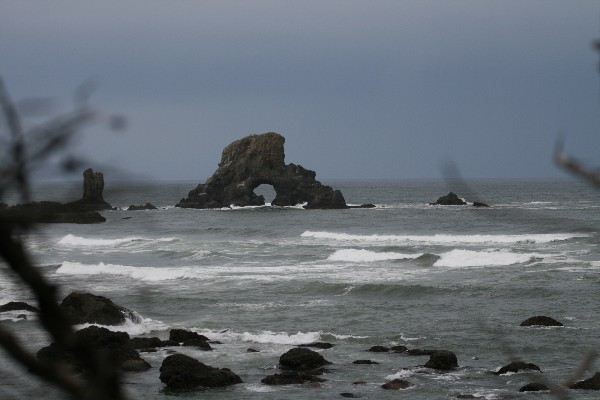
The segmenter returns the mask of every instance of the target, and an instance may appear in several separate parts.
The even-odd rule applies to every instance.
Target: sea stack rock
[[[431,205],[466,205],[467,203],[458,197],[455,193],[451,192],[448,195],[437,198],[439,199],[434,203],[428,203]]]
[[[284,161],[284,146],[285,138],[277,133],[271,132],[258,135],[251,135],[231,143],[223,150],[222,157],[217,170],[204,184],[200,184],[175,206],[183,208],[219,208],[233,206],[258,206],[266,204],[264,197],[255,195],[254,189],[262,184],[271,184],[277,195],[272,204],[278,206],[293,206],[298,204],[307,203],[305,208],[316,209],[341,209],[348,208],[341,192],[317,181],[315,172],[291,163],[286,165]]]
[[[70,203],[67,203],[66,206],[79,211],[88,211],[109,210],[114,208],[103,199],[104,181],[103,174],[100,172],[95,172],[90,168],[85,170],[83,174],[84,181],[83,182],[83,195],[81,199]]]

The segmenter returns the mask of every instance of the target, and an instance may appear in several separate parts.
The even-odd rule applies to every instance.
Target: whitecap
[[[390,260],[415,259],[423,255],[422,253],[416,254],[408,254],[392,252],[376,252],[363,249],[340,249],[342,250],[337,250],[326,259],[329,261],[337,261],[360,262],[370,262]]]
[[[205,335],[213,340],[219,340],[238,341],[267,344],[297,345],[310,343],[318,341],[321,335],[320,332],[303,332],[299,331],[296,333],[266,331],[252,332],[238,332],[227,330],[223,331],[207,330],[196,330],[200,333]]]
[[[160,321],[142,317],[138,323],[131,321],[133,320],[127,319],[122,325],[107,325],[91,324],[89,323],[76,325],[75,329],[79,330],[94,325],[105,328],[111,331],[118,332],[125,332],[132,336],[137,336],[149,334],[149,333],[159,331],[165,331],[169,329],[169,326]]]
[[[138,237],[130,237],[110,239],[100,238],[88,238],[76,236],[71,234],[68,234],[61,238],[57,243],[64,246],[88,246],[92,247],[103,246],[112,246],[136,242],[155,242],[153,241],[162,242],[175,241],[177,238],[155,238],[157,239]]]
[[[537,258],[543,258],[549,256],[531,253],[517,253],[506,251],[473,251],[467,250],[455,249],[448,252],[441,254],[439,259],[432,265],[436,267],[447,267],[451,268],[470,267],[495,266],[504,266],[525,263]]]
[[[56,274],[77,275],[116,275],[127,276],[133,279],[152,282],[179,279],[183,279],[196,278],[200,276],[201,272],[194,268],[190,267],[172,267],[168,268],[146,267],[139,267],[115,264],[106,264],[102,262],[97,264],[84,264],[77,262],[64,261],[61,265],[55,272]]]
[[[587,237],[590,235],[582,234],[561,233],[553,234],[530,234],[508,235],[452,235],[446,234],[424,235],[380,235],[376,234],[368,235],[363,235],[318,231],[304,231],[300,237],[324,240],[350,242],[360,242],[377,244],[386,243],[421,244],[436,245],[475,244],[511,244],[527,242],[532,243],[547,243],[567,240],[578,237]]]
[[[386,376],[385,380],[404,379],[405,379],[415,375],[415,371],[407,369],[403,369],[394,374]]]

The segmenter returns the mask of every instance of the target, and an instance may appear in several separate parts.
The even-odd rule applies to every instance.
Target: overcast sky
[[[562,131],[566,136],[566,151],[594,166],[600,165],[600,92],[599,57],[591,43],[600,36],[600,1],[572,0],[320,1],[18,1],[0,0],[0,73],[15,100],[46,96],[58,101],[57,112],[69,108],[76,87],[91,78],[97,86],[90,103],[102,110],[126,115],[129,128],[120,134],[98,127],[85,132],[74,149],[96,168],[126,171],[130,177],[167,180],[204,180],[216,170],[223,148],[232,141],[250,134],[276,131],[286,137],[286,160],[316,171],[318,179],[397,179],[440,178],[440,164],[454,159],[464,176],[476,178],[556,177],[565,175],[550,162],[556,137]]]

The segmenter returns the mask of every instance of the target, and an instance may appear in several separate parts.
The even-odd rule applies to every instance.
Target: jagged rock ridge
[[[277,195],[272,204],[278,206],[290,206],[307,203],[305,208],[322,209],[335,209],[348,208],[341,192],[317,181],[315,172],[291,163],[286,165],[284,161],[284,137],[277,133],[270,132],[265,134],[247,136],[228,145],[223,151],[221,161],[217,170],[204,184],[200,184],[175,206],[183,208],[219,208],[233,206],[257,206],[266,204],[264,197],[255,194],[254,189],[262,184],[271,184]]]

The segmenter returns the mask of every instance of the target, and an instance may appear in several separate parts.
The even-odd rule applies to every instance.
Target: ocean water
[[[209,210],[178,209],[172,206],[197,184],[193,182],[106,183],[105,200],[119,208],[150,202],[160,208],[155,211],[105,211],[106,223],[94,225],[57,224],[44,226],[26,236],[27,245],[46,277],[59,285],[62,297],[75,289],[103,295],[143,316],[143,323],[109,328],[127,332],[132,336],[158,336],[166,339],[171,328],[191,329],[220,342],[211,353],[188,348],[175,349],[212,366],[231,368],[245,382],[226,389],[202,390],[176,395],[165,391],[158,370],[171,348],[141,355],[154,367],[147,372],[126,374],[123,382],[130,399],[283,399],[340,398],[340,393],[349,392],[366,399],[452,399],[461,393],[487,399],[553,398],[549,393],[519,394],[518,388],[539,378],[554,383],[563,382],[600,338],[600,192],[576,180],[469,181],[470,189],[492,208],[427,205],[451,190],[459,191],[444,181],[370,182],[325,182],[341,190],[349,204],[375,203],[376,209],[305,210],[300,207],[262,207]],[[278,357],[296,345],[325,340],[335,347],[318,351],[333,364],[321,385],[265,386],[259,380],[277,372]],[[2,398],[61,398],[61,394],[37,383],[0,352],[0,394]],[[374,345],[451,350],[458,356],[459,368],[446,374],[423,368],[429,357],[365,351]],[[31,314],[27,320],[16,320],[16,314],[3,313],[1,323],[18,334],[33,352],[50,343]],[[0,282],[0,304],[10,301],[34,301],[30,292],[14,281],[3,266]],[[80,196],[80,184],[40,185],[33,194],[38,199],[73,200]],[[499,376],[492,374],[516,355],[541,367],[542,373]],[[522,328],[518,323],[534,315],[550,315],[566,325],[560,328]],[[414,384],[404,392],[386,391],[379,386],[397,376]],[[594,399],[597,393],[571,392],[572,398]],[[357,359],[371,359],[379,365],[353,365]],[[598,359],[584,378],[600,370]]]

